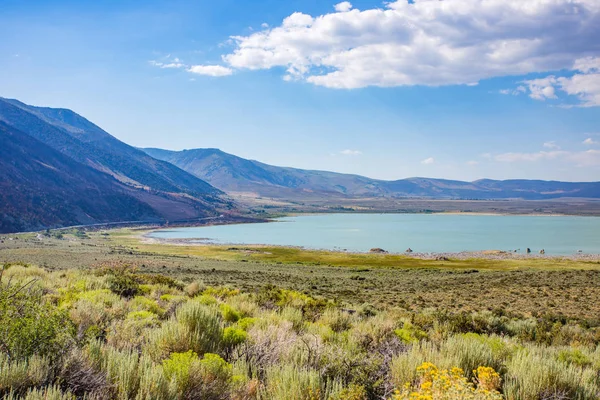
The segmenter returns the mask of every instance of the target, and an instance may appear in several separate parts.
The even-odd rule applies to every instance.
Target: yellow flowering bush
[[[416,369],[420,377],[418,382],[415,386],[408,383],[401,389],[397,390],[392,400],[501,400],[502,396],[497,390],[500,386],[500,378],[497,372],[493,368],[485,367],[478,367],[474,372],[475,378],[473,383],[469,382],[465,375],[463,369],[455,367],[449,370],[440,370],[433,363],[425,362]]]

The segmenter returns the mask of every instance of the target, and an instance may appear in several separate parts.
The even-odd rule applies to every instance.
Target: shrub
[[[160,362],[174,352],[186,352],[192,348],[191,338],[192,334],[187,326],[179,323],[173,319],[163,323],[160,327],[151,331],[147,334],[148,338],[148,347],[145,349],[154,360]]]
[[[228,297],[235,296],[239,294],[241,292],[237,289],[236,289],[225,287],[207,287],[203,292],[204,295],[212,296],[217,298],[224,299]]]
[[[160,307],[156,301],[142,296],[137,296],[129,302],[129,306],[132,311],[147,311],[152,313],[160,317],[165,314],[165,310]]]
[[[12,360],[23,360],[35,354],[42,356],[58,356],[73,334],[73,326],[65,312],[45,301],[39,288],[30,285],[18,283],[7,284],[2,282],[0,274],[0,353],[4,353]]]
[[[0,395],[12,392],[13,394],[22,393],[29,388],[43,385],[49,382],[52,378],[53,370],[49,359],[40,357],[35,355],[23,360],[11,360],[5,355],[0,352]]]
[[[58,386],[52,386],[39,389],[32,389],[27,392],[24,397],[17,397],[12,394],[5,398],[7,400],[15,400],[19,398],[23,400],[75,400],[76,398],[70,393],[63,393]]]
[[[583,367],[592,366],[592,360],[585,354],[579,349],[575,348],[576,349],[567,349],[559,351],[557,358],[558,360],[570,365],[572,364],[578,366]]]
[[[349,314],[333,308],[327,308],[324,312],[319,320],[319,322],[329,326],[333,332],[341,332],[349,329],[352,325],[351,318]]]
[[[266,374],[266,385],[259,392],[258,398],[262,400],[317,400],[323,397],[322,386],[320,375],[318,371],[290,365],[284,366],[274,366],[267,369]]]
[[[203,377],[205,382],[220,382],[224,384],[230,380],[232,376],[232,366],[224,360],[217,354],[206,353],[200,363],[202,370]]]
[[[328,400],[367,400],[368,396],[367,392],[363,386],[354,384],[347,387],[340,390],[339,393],[335,393],[331,394]]]
[[[393,397],[394,400],[434,399],[439,400],[502,400],[502,395],[497,391],[500,381],[499,375],[493,369],[485,367],[481,367],[474,371],[476,375],[476,384],[470,383],[464,375],[463,369],[457,368],[440,370],[434,364],[425,362],[416,369],[420,379],[417,384],[408,383],[398,390]]]
[[[516,399],[525,400],[549,399],[554,398],[597,399],[600,392],[595,371],[590,368],[582,368],[573,364],[568,365],[554,357],[551,349],[535,346],[529,346],[518,351],[507,364],[507,372],[505,376],[504,392],[508,400]]]
[[[128,265],[114,265],[116,266],[107,267],[100,271],[101,274],[108,274],[107,282],[110,290],[114,293],[122,297],[131,298],[137,295],[141,294],[140,281],[139,277],[135,275],[133,269]]]
[[[60,370],[58,380],[62,389],[80,398],[87,397],[100,400],[108,398],[109,386],[106,375],[99,365],[97,365],[92,361],[87,353],[83,350],[75,348],[67,356]]]
[[[191,335],[190,340],[191,345],[190,349],[194,350],[199,354],[218,351],[221,345],[222,333],[220,313],[214,308],[207,306],[195,301],[189,301],[183,304],[176,310],[175,319],[182,324],[187,327]]]
[[[105,371],[109,381],[112,385],[112,398],[121,400],[134,399],[142,389],[142,382],[148,382],[144,378],[144,374],[149,370],[151,370],[152,360],[145,355],[140,355],[137,351],[128,349],[124,350],[118,350],[108,346],[101,346],[99,349],[102,368]]]
[[[184,289],[184,284],[170,277],[164,275],[158,274],[138,274],[137,276],[139,281],[147,284],[156,285],[163,285],[173,289],[182,290]]]
[[[404,343],[407,344],[418,342],[428,337],[427,333],[419,329],[409,322],[404,322],[403,327],[398,329],[394,330],[395,335]]]
[[[223,341],[224,345],[228,348],[232,348],[246,341],[248,337],[247,332],[239,328],[233,327],[226,327],[223,332]]]
[[[237,322],[241,317],[240,313],[227,304],[221,304],[220,308],[224,320],[228,322]]]
[[[148,352],[156,361],[160,361],[174,352],[182,353],[191,350],[199,354],[218,351],[222,346],[223,332],[221,325],[220,313],[215,309],[193,300],[181,305],[176,311],[176,315],[163,324],[157,329],[148,334],[149,342]]]
[[[185,289],[186,294],[190,297],[194,297],[204,290],[206,289],[199,282],[195,281],[186,286]]]
[[[302,331],[304,324],[303,315],[301,310],[291,307],[285,306],[280,312],[281,318],[288,321],[292,323],[292,326],[295,331],[298,332]]]
[[[218,355],[209,353],[205,354],[203,359],[199,359],[196,353],[189,351],[184,353],[174,353],[167,359],[163,361],[163,369],[165,377],[174,384],[181,398],[190,399],[200,398],[208,400],[217,399],[228,399],[232,374],[232,367]]]
[[[166,379],[175,382],[178,392],[182,393],[186,391],[191,384],[191,376],[193,372],[193,368],[198,366],[199,359],[197,354],[190,350],[183,353],[172,353],[168,359],[163,360],[162,364],[164,373]]]
[[[466,371],[468,376],[471,377],[471,371],[475,370],[478,366],[489,366],[502,373],[505,371],[505,363],[511,354],[514,347],[510,345],[500,337],[480,335],[473,333],[469,333],[452,336],[442,343],[441,348],[441,352],[450,356],[456,360],[454,364]]]
[[[140,382],[136,400],[172,400],[177,397],[177,393],[173,393],[174,391],[173,387],[165,376],[162,366],[153,362],[145,357],[142,357],[140,365]]]
[[[141,349],[148,339],[148,332],[159,326],[158,316],[148,311],[135,311],[128,314],[126,319],[114,321],[107,331],[106,337],[107,343],[119,349]]]

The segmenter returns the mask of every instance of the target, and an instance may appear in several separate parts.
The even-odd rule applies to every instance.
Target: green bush
[[[190,349],[195,351],[200,354],[217,352],[220,348],[223,335],[221,324],[221,316],[216,308],[204,305],[196,301],[192,300],[183,304],[176,310],[175,319],[189,330],[190,336]]]
[[[114,293],[122,297],[129,298],[142,294],[142,290],[140,286],[141,281],[140,277],[136,275],[134,270],[131,266],[124,264],[119,264],[101,268],[96,272],[100,275],[108,275],[107,283],[110,290]]]
[[[528,346],[521,349],[513,356],[507,364],[507,373],[505,373],[503,390],[508,400],[516,399],[525,400],[552,399],[558,398],[587,400],[598,399],[600,388],[597,376],[597,371],[591,368],[585,368],[572,364],[568,365],[554,356],[552,349],[535,346]]]
[[[175,383],[179,392],[185,392],[191,384],[191,378],[194,372],[194,368],[199,368],[199,359],[197,354],[190,350],[184,353],[172,353],[168,359],[163,360],[162,364],[164,373],[166,379]]]
[[[11,394],[4,399],[7,400],[15,400],[19,399],[24,400],[76,400],[76,397],[70,393],[65,393],[61,391],[60,387],[56,386],[51,386],[40,389],[32,389],[27,392],[24,396],[18,397],[13,394]]]
[[[197,354],[191,351],[183,353],[174,353],[167,359],[163,361],[163,369],[165,377],[177,388],[177,392],[181,398],[190,399],[200,398],[208,400],[215,399],[224,399],[229,398],[228,394],[230,389],[232,374],[232,366],[226,362],[218,355],[209,353],[205,354],[203,358],[199,359]]]
[[[20,360],[10,360],[7,355],[0,353],[0,396],[10,394],[23,393],[26,389],[43,385],[49,382],[53,376],[53,368],[49,359],[34,355],[26,359]]]
[[[60,355],[62,350],[74,334],[74,328],[65,310],[61,310],[45,301],[40,288],[20,283],[3,283],[0,279],[0,353],[4,353],[12,360],[23,360],[35,354],[42,356],[49,356],[55,358]]]
[[[221,304],[220,308],[224,320],[228,322],[237,322],[241,317],[240,313],[229,305],[227,304]]]
[[[139,281],[147,284],[158,285],[163,285],[173,289],[182,290],[185,288],[184,284],[170,277],[164,275],[158,274],[137,274]]]

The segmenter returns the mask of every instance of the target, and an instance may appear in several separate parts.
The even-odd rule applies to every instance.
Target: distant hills
[[[486,179],[470,182],[425,178],[410,178],[392,181],[378,180],[356,175],[273,166],[256,161],[244,159],[215,149],[200,149],[173,151],[151,148],[145,148],[145,152],[155,158],[170,162],[226,192],[241,192],[252,193],[258,196],[286,199],[306,196],[353,197],[376,197],[450,199],[514,199],[535,200],[552,199],[565,197],[588,198],[600,198],[600,182],[585,182],[581,183],[533,180],[506,180],[502,181]]]
[[[0,98],[0,232],[28,230],[68,225],[137,220],[181,220],[215,215],[233,205],[223,192],[197,177],[167,162],[155,159],[143,152],[120,141],[86,119],[70,110],[29,106],[16,100]]]

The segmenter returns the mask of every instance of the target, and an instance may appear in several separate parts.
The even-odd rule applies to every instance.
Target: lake
[[[372,248],[379,247],[391,252],[403,252],[408,248],[420,253],[495,250],[518,250],[523,254],[528,247],[535,253],[544,248],[547,255],[570,255],[578,252],[600,254],[600,218],[590,217],[552,216],[459,215],[455,214],[324,214],[280,218],[272,223],[242,224],[168,229],[151,232],[150,237],[169,239],[196,239],[200,242],[220,244],[256,244],[300,246],[311,249],[346,250],[356,252],[367,252]]]

